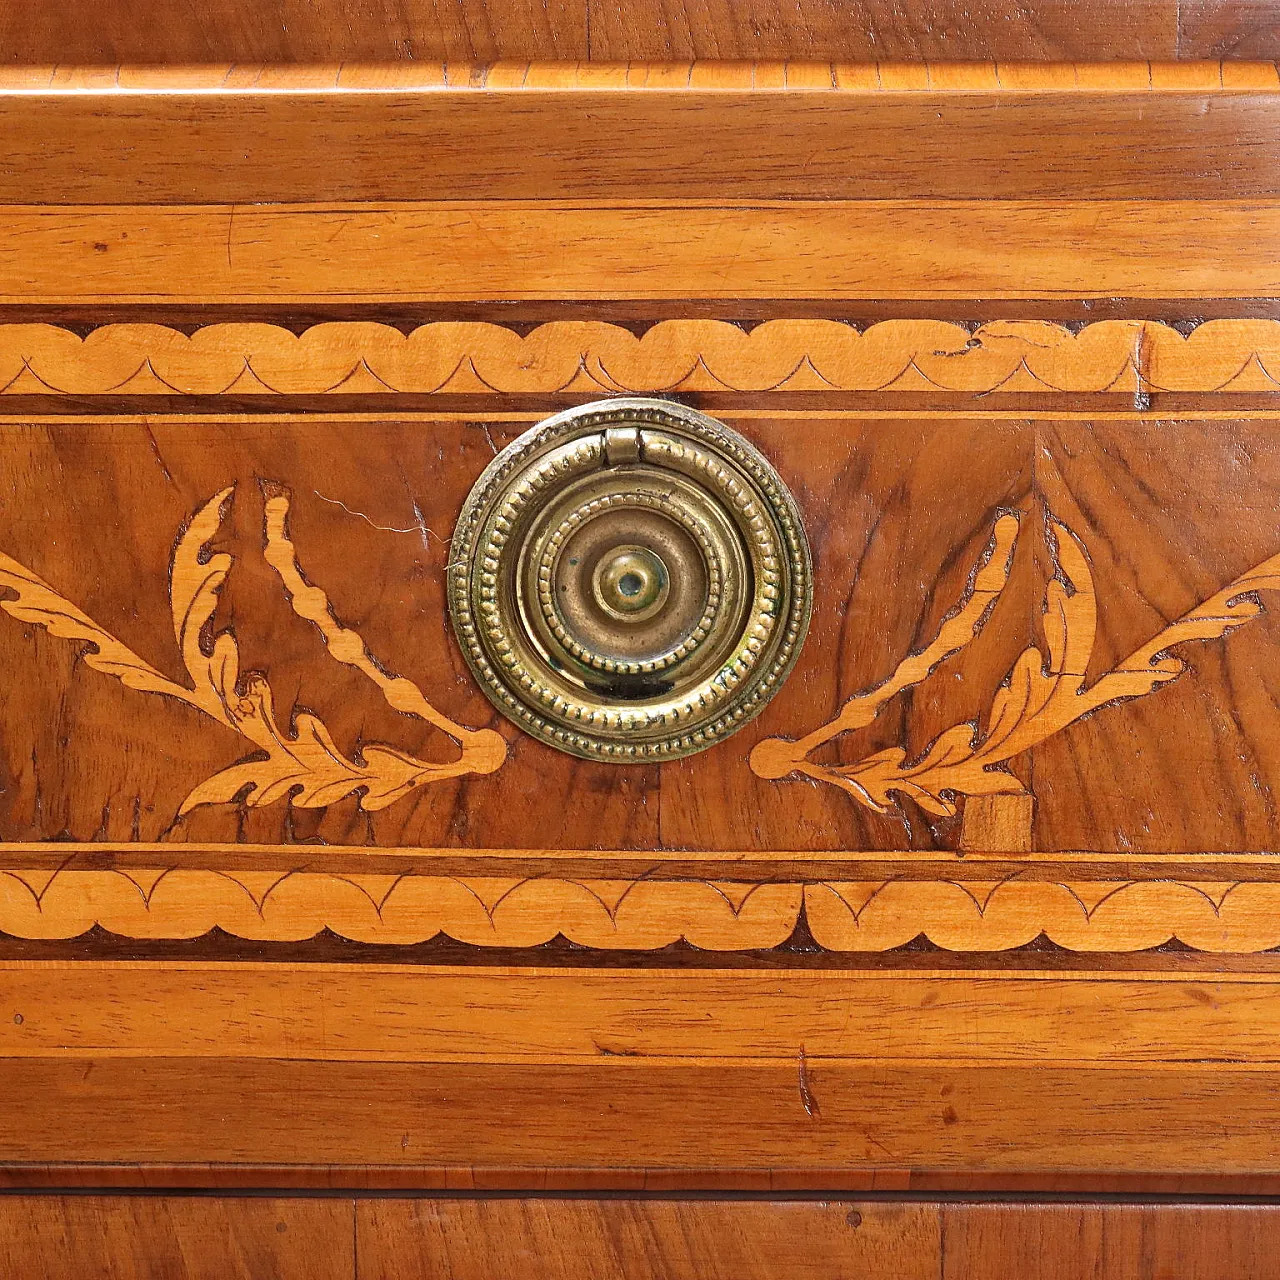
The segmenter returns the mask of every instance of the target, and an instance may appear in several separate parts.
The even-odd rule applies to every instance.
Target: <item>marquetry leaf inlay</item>
[[[342,752],[319,717],[299,712],[286,729],[277,722],[270,685],[260,672],[241,673],[238,644],[229,629],[214,633],[214,611],[234,561],[230,554],[208,550],[234,494],[232,487],[217,493],[197,510],[176,543],[170,566],[170,592],[174,631],[190,684],[174,682],[103,629],[47,582],[0,551],[0,586],[17,594],[0,602],[0,609],[53,635],[87,644],[86,665],[115,677],[131,689],[168,695],[192,706],[247,739],[257,753],[197,785],[181,804],[180,815],[200,805],[230,802],[240,796],[248,806],[265,806],[284,800],[297,807],[320,808],[358,791],[364,810],[382,809],[424,785],[445,779],[494,772],[506,758],[505,740],[493,730],[468,730],[437,711],[411,680],[389,674],[370,654],[358,634],[339,623],[323,590],[305,580],[287,530],[289,495],[279,486],[266,486],[266,559],[279,575],[294,612],[320,629],[330,656],[367,676],[396,711],[424,720],[451,737],[461,750],[455,760],[443,763],[425,761],[387,744],[365,744],[351,757]]]
[[[1085,547],[1071,530],[1050,515],[1047,529],[1057,571],[1047,587],[1043,613],[1045,650],[1033,645],[1025,649],[994,696],[984,724],[963,723],[946,730],[918,757],[910,760],[904,747],[892,747],[846,764],[820,764],[809,758],[817,748],[845,733],[867,726],[893,697],[925,680],[942,661],[963,649],[985,625],[1007,581],[1018,530],[1018,517],[1007,513],[998,518],[992,538],[963,598],[948,614],[932,643],[902,661],[887,681],[848,700],[838,716],[800,740],[770,738],[756,745],[749,760],[756,775],[775,780],[794,773],[834,784],[871,809],[884,813],[895,807],[894,795],[909,797],[930,813],[946,817],[957,813],[957,797],[1025,794],[1024,784],[1007,769],[1008,761],[1104,706],[1144,696],[1181,675],[1186,664],[1168,651],[1190,641],[1216,639],[1264,612],[1258,592],[1280,589],[1280,553],[1240,576],[1152,637],[1107,673],[1086,685],[1097,625],[1097,597]]]

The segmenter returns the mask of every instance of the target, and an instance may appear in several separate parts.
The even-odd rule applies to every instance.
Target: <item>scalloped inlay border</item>
[[[216,928],[240,939],[301,942],[325,930],[357,942],[410,945],[443,935],[471,946],[534,947],[561,936],[586,948],[651,951],[683,940],[702,949],[732,951],[776,948],[788,940],[803,916],[816,943],[830,952],[882,952],[922,937],[948,952],[1004,951],[1044,938],[1074,952],[1136,952],[1175,941],[1208,953],[1256,953],[1280,946],[1280,884],[1274,881],[1110,880],[1043,881],[1011,877],[990,881],[879,879],[872,881],[771,882],[476,876],[175,868],[142,870],[0,870],[0,933],[26,939],[71,939],[95,927],[133,939],[195,939]]]
[[[493,322],[430,322],[406,333],[373,321],[317,323],[300,335],[267,323],[210,324],[189,334],[157,324],[108,324],[84,336],[47,324],[0,324],[0,394],[141,395],[513,394],[715,392],[951,392],[955,393],[1266,392],[1280,390],[1280,320],[1224,319],[1206,321],[1186,334],[1154,320],[1103,320],[1075,329],[1040,320],[993,320],[975,329],[940,320],[887,320],[859,329],[836,319],[768,320],[748,330],[727,321],[698,319],[661,320],[638,336],[625,327],[600,321],[560,320],[544,323],[523,335]]]

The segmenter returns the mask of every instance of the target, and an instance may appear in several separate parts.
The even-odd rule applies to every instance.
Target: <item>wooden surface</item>
[[[936,1208],[877,1205],[864,1208],[845,1203],[672,1201],[385,1201],[363,1202],[357,1210],[358,1274],[383,1280],[418,1280],[443,1273],[459,1280],[496,1280],[507,1277],[535,1280],[580,1274],[624,1280],[675,1277],[703,1280],[764,1280],[775,1277],[821,1280],[834,1274],[849,1277],[891,1275],[897,1280],[935,1280],[941,1255],[941,1231]]]
[[[1098,96],[1198,95],[1210,99],[1276,91],[1276,60],[1265,58],[1136,59],[1123,61],[1023,61],[1010,59],[901,61],[756,60],[752,61],[548,61],[520,58],[495,61],[431,61],[427,63],[199,63],[184,65],[139,63],[82,67],[72,64],[0,65],[0,95],[42,101],[91,100],[100,106],[134,105],[143,93],[161,93],[171,99],[253,99],[303,96],[328,101],[372,97],[386,101],[427,94],[452,100],[515,95],[533,100],[560,93],[626,92],[629,99],[659,96],[706,104],[718,97],[875,97],[922,95],[949,102],[957,95],[1070,95],[1086,101]]]
[[[1002,1206],[967,1204],[643,1202],[486,1201],[478,1202],[370,1202],[358,1209],[359,1273],[385,1280],[411,1280],[436,1274],[441,1262],[456,1277],[557,1277],[585,1272],[599,1277],[731,1277],[742,1280],[770,1277],[893,1276],[895,1280],[983,1280],[1000,1275],[1036,1277],[1040,1280],[1079,1280],[1103,1274],[1114,1280],[1267,1278],[1280,1274],[1271,1244],[1276,1211],[1227,1206]]]
[[[905,299],[915,303],[906,319],[928,318],[925,302],[968,299],[967,319],[978,299],[1202,299],[1207,292],[1231,298],[1270,299],[1280,288],[1272,247],[1280,220],[1280,205],[1271,202],[1070,200],[1046,206],[1036,202],[788,202],[763,208],[732,203],[624,207],[488,203],[325,210],[287,206],[166,209],[17,207],[4,211],[10,231],[0,249],[0,302],[28,307],[154,305],[318,308],[519,301],[659,302],[663,299],[711,299],[730,311],[741,298],[758,302],[755,313],[790,319],[789,302],[818,300],[826,317],[854,299]],[[963,251],[970,242],[985,246],[980,256]],[[590,318],[628,318],[596,309]],[[342,253],[326,248],[342,236]]]
[[[1277,633],[1280,85],[1263,11],[1185,3],[900,14],[890,39],[881,10],[603,10],[584,9],[387,11],[373,37],[320,8],[121,20],[108,5],[64,37],[50,14],[0,18],[2,57],[101,63],[0,74],[0,1092],[0,1184],[9,1189],[161,1186],[413,1191],[1277,1195]],[[795,673],[758,721],[710,751],[664,766],[612,768],[556,754],[498,717],[469,676],[444,611],[448,540],[466,493],[498,449],[559,408],[625,391],[679,397],[757,444],[795,493],[814,552],[815,620]],[[1160,1206],[669,1202],[361,1201],[125,1204],[1,1202],[17,1240],[145,1259],[148,1232],[217,1274],[311,1273],[358,1274],[860,1274],[893,1257],[902,1275],[1062,1274],[1263,1275],[1271,1209]],[[774,57],[786,62],[691,67],[693,55]],[[364,55],[414,66],[339,66]]]
[[[922,95],[949,100],[958,94],[1017,94],[1072,95],[1086,100],[1099,95],[1200,95],[1214,100],[1230,95],[1274,92],[1277,86],[1277,61],[1267,58],[1138,59],[1121,61],[1026,61],[1003,59],[852,62],[804,59],[733,61],[550,61],[516,58],[493,61],[250,63],[76,65],[71,63],[0,65],[0,95],[40,100],[92,99],[100,106],[137,102],[139,95],[160,93],[175,99],[276,98],[286,96],[399,99],[426,93],[450,98],[515,94],[535,100],[549,94],[619,92],[705,103],[716,96],[882,97]]]
[[[260,322],[212,324],[191,330],[157,324],[104,324],[83,336],[55,324],[0,324],[0,396],[198,397],[236,408],[244,396],[272,397],[281,409],[303,397],[316,406],[348,407],[353,396],[367,396],[371,408],[398,394],[455,410],[477,408],[506,432],[537,415],[499,397],[674,393],[709,397],[707,405],[731,405],[749,422],[770,412],[747,399],[753,393],[788,393],[775,405],[793,423],[818,419],[813,393],[862,393],[825,403],[837,412],[855,405],[891,404],[897,420],[919,408],[920,396],[954,395],[981,422],[986,404],[1004,415],[1034,394],[1042,406],[1079,414],[1069,395],[1089,392],[1088,406],[1117,422],[1120,405],[1136,410],[1130,420],[1141,423],[1166,395],[1230,392],[1214,415],[1224,419],[1233,406],[1267,404],[1280,386],[1270,369],[1280,367],[1280,320],[1224,317],[1181,327],[1148,320],[1107,320],[1071,325],[1024,319],[975,325],[939,320],[888,319],[864,326],[831,319],[775,319],[755,325],[685,317],[648,324],[638,333],[626,323],[561,319],[535,325],[434,321],[409,328],[367,321],[318,323],[301,331]]]
[[[0,1268],[7,1276],[68,1280],[74,1277],[108,1276],[122,1280],[153,1280],[157,1277],[181,1277],[186,1280],[347,1280],[355,1274],[351,1203],[279,1199],[114,1198],[62,1196],[58,1197],[7,1197],[0,1201]]]
[[[995,1275],[1034,1275],[1041,1280],[1074,1280],[1097,1276],[1151,1280],[1168,1276],[1184,1280],[1210,1280],[1214,1277],[1250,1276],[1267,1277],[1280,1272],[1271,1242],[1276,1226],[1274,1208],[1225,1206],[986,1206],[944,1206],[945,1256],[940,1275],[979,1279]]]
[[[512,1062],[432,1063],[175,1057],[13,1057],[0,1060],[0,1086],[24,1102],[0,1120],[0,1158],[8,1186],[126,1185],[341,1186],[537,1192],[545,1190],[980,1190],[1000,1194],[1036,1191],[1275,1195],[1274,1132],[1280,1120],[1275,1066],[1206,1061],[1121,1067],[1045,1062],[950,1065],[905,1054],[881,1061],[801,1060],[798,1045],[791,1061],[654,1062],[606,1052],[570,1065]]]
[[[353,61],[523,58],[659,61],[669,58],[731,59],[1026,59],[1055,60],[1277,55],[1274,13],[1266,0],[1129,0],[1104,5],[1084,0],[1036,0],[1013,9],[994,0],[962,5],[946,0],[908,6],[865,0],[835,6],[812,0],[794,6],[759,0],[744,5],[727,3],[603,4],[596,0],[561,0],[549,6],[518,0],[451,0],[449,4],[381,3],[353,11],[332,1],[283,0],[257,8],[224,0],[193,13],[170,6],[79,5],[57,9],[26,0],[7,7],[0,35],[4,59],[17,63],[67,63],[349,60]]]
[[[220,871],[215,845],[311,842],[401,850],[682,851],[696,868],[698,852],[844,853],[829,881],[881,883],[848,863],[849,851],[955,848],[959,823],[936,789],[984,793],[990,764],[1034,784],[1033,849],[1144,854],[1267,852],[1273,831],[1269,796],[1280,775],[1270,744],[1275,542],[1263,518],[1222,521],[1223,508],[1265,513],[1278,483],[1267,449],[1269,417],[1174,421],[1154,413],[1104,421],[1025,422],[979,411],[923,420],[773,409],[767,418],[721,415],[748,433],[793,481],[815,545],[816,619],[796,676],[755,723],[716,750],[665,767],[586,765],[513,733],[464,674],[441,598],[446,534],[475,474],[524,424],[450,417],[373,421],[276,415],[269,426],[181,418],[12,420],[0,428],[0,447],[25,496],[8,514],[2,582],[20,593],[0,634],[6,665],[28,676],[8,693],[9,716],[27,729],[7,736],[6,839],[210,845],[202,869]],[[794,761],[764,768],[756,744],[815,731],[852,695],[881,683],[957,604],[1003,509],[1026,513],[998,598],[927,688],[931,697],[908,717],[902,697],[840,738],[842,774],[805,765],[820,787],[797,785]],[[1002,755],[973,755],[974,775],[886,772],[876,752],[893,748],[914,760],[939,736],[1000,705],[999,686],[1018,662],[1045,662],[1040,607],[1057,575],[1070,583],[1075,611],[1065,616],[1090,693],[1021,726]],[[224,716],[195,643],[185,571],[203,573],[202,549],[217,543],[226,559],[196,621],[224,629],[244,672],[264,672],[287,736],[291,702],[323,724],[344,756],[288,766],[300,795],[272,786],[289,754],[255,721]],[[368,673],[336,661],[261,552],[269,496],[260,480],[292,493],[289,527],[302,570],[387,669],[415,682],[416,708],[395,706]],[[356,741],[393,748],[433,767],[408,779],[355,762]],[[507,734],[507,749],[472,765],[448,739],[488,728]],[[1066,904],[1066,917],[1046,905],[1039,925],[1068,944],[1094,917]],[[1123,882],[1136,878],[1123,867],[1075,875],[1069,859],[1036,877]],[[1232,923],[1213,896],[1190,892],[1207,910],[1191,945]],[[557,830],[531,828],[529,797],[557,803]],[[196,931],[233,912],[244,891],[228,884]],[[66,876],[40,917],[57,937],[55,901],[86,865],[59,861]],[[1259,888],[1257,949],[1273,946],[1266,887]],[[881,780],[867,802],[841,784],[862,768]],[[1241,750],[1222,755],[1213,744],[1224,718],[1241,734]],[[435,461],[405,472],[422,432],[432,435]],[[260,894],[299,861],[281,867],[240,905],[261,920]],[[1205,883],[1238,884],[1237,868],[1202,864]],[[110,659],[77,662],[77,641],[107,644]],[[1165,671],[1151,654],[1197,640]],[[268,763],[223,773],[266,743]],[[902,497],[878,509],[866,494],[897,487]],[[414,886],[372,883],[370,903]],[[1198,458],[1194,485],[1168,458]],[[121,907],[147,908],[123,882]],[[117,914],[107,880],[96,907]],[[1051,545],[1042,523],[1047,513],[1061,523]],[[414,618],[416,644],[404,644],[403,618]],[[242,804],[227,803],[247,783],[257,790]],[[1129,901],[1139,923],[1153,900]],[[1246,473],[1236,466],[1237,448],[1254,460]],[[304,892],[305,875],[278,895]],[[1253,592],[1259,605],[1226,606]],[[174,626],[188,627],[175,655]],[[607,862],[589,878],[611,880]]]
[[[1169,1070],[1226,1055],[1236,1067],[1268,1072],[1280,1063],[1276,974],[1049,972],[1008,967],[995,976],[973,971],[851,972],[564,968],[318,964],[294,969],[260,962],[8,962],[2,964],[7,1016],[0,1016],[0,1057],[92,1060],[98,1056],[222,1058],[234,1042],[241,1057],[268,1060],[598,1065],[605,1071],[618,1057],[656,1073],[677,1065],[783,1064],[817,1078],[828,1067],[905,1060],[948,1067],[1040,1063],[1064,1067]],[[698,1010],[696,1018],[673,1019],[662,1011],[682,1006]]]
[[[9,1196],[0,1201],[0,1259],[9,1275],[68,1280],[72,1277],[277,1277],[281,1280],[421,1280],[442,1275],[462,1280],[541,1280],[585,1274],[604,1280],[760,1280],[892,1276],[896,1280],[981,1280],[1000,1274],[1079,1280],[1105,1273],[1109,1280],[1152,1280],[1174,1274],[1181,1280],[1271,1280],[1280,1273],[1271,1244],[1276,1228],[1274,1207],[1107,1204],[1006,1206],[976,1203],[895,1203],[876,1200],[686,1200],[232,1199]]]
[[[0,203],[22,205],[215,204],[548,200],[603,201],[607,209],[640,209],[656,201],[771,202],[782,200],[1061,200],[1273,200],[1277,193],[1279,93],[1273,65],[1251,69],[1240,87],[1221,67],[1214,64],[1160,76],[1167,89],[1151,89],[1152,68],[1092,71],[1088,91],[1057,92],[1051,80],[1020,89],[1014,75],[975,89],[963,68],[956,91],[929,87],[948,72],[940,66],[923,85],[905,92],[769,91],[711,86],[663,91],[584,88],[479,92],[467,88],[381,91],[183,92],[181,84],[143,86],[134,92],[0,92]],[[536,149],[519,143],[532,135],[541,141]]]

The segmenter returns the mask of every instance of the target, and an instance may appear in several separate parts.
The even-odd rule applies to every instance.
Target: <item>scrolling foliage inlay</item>
[[[1103,706],[1142,697],[1181,675],[1186,664],[1168,651],[1186,642],[1219,638],[1264,612],[1258,592],[1280,589],[1280,553],[1257,565],[1162,630],[1101,677],[1085,685],[1097,629],[1097,597],[1085,547],[1069,528],[1048,514],[1047,532],[1056,572],[1046,591],[1043,609],[1045,652],[1034,644],[1025,649],[994,696],[984,726],[968,721],[946,730],[917,758],[909,759],[903,747],[892,747],[846,764],[823,765],[810,759],[811,753],[834,738],[869,725],[891,699],[928,678],[943,661],[961,651],[985,625],[1008,580],[1019,529],[1019,516],[1009,512],[998,517],[991,539],[960,601],[951,609],[930,645],[904,659],[886,681],[849,699],[834,719],[798,741],[775,737],[758,743],[749,757],[752,770],[763,779],[779,779],[794,773],[837,785],[867,807],[883,814],[895,808],[894,794],[909,797],[931,814],[950,817],[957,812],[957,797],[1027,794],[1023,783],[1007,769],[1007,762]]]
[[[164,694],[189,704],[249,740],[258,752],[195,786],[180,807],[178,817],[201,805],[236,801],[258,808],[286,799],[294,806],[319,809],[355,793],[363,810],[380,810],[432,781],[494,772],[506,758],[506,742],[495,730],[470,730],[437,711],[414,682],[383,669],[356,632],[339,622],[324,591],[306,580],[288,531],[289,493],[281,485],[264,483],[264,558],[277,574],[294,613],[319,629],[331,657],[368,677],[392,708],[445,732],[461,749],[453,762],[429,762],[385,743],[366,743],[350,757],[340,751],[322,720],[307,712],[296,713],[286,731],[277,722],[269,680],[260,672],[241,673],[237,642],[230,630],[214,631],[214,611],[234,561],[229,553],[210,551],[235,489],[222,489],[198,509],[176,543],[169,570],[173,629],[191,685],[174,682],[111,635],[35,573],[0,551],[0,586],[14,593],[0,608],[59,637],[86,643],[85,663],[136,690]],[[1097,597],[1085,547],[1069,528],[1048,514],[1045,523],[1056,569],[1043,601],[1045,648],[1026,647],[993,698],[985,723],[963,722],[943,732],[914,760],[898,745],[840,765],[814,762],[812,752],[845,733],[868,726],[894,697],[926,680],[942,662],[962,651],[985,626],[1008,581],[1021,518],[1008,511],[997,518],[990,541],[963,594],[928,645],[904,659],[887,680],[850,698],[835,718],[797,741],[775,737],[757,743],[748,761],[756,776],[774,781],[795,773],[835,785],[875,812],[891,812],[898,797],[908,797],[933,815],[954,816],[959,797],[1025,795],[1026,789],[1007,762],[1102,707],[1144,696],[1181,675],[1186,665],[1169,650],[1191,641],[1219,638],[1263,613],[1259,592],[1280,589],[1280,553],[1265,560],[1156,634],[1105,674],[1086,684],[1097,629]]]
[[[354,941],[412,945],[443,935],[476,946],[538,946],[558,936],[589,948],[653,949],[681,941],[712,950],[767,949],[784,945],[802,919],[818,947],[831,952],[888,951],[923,935],[939,948],[963,951],[1014,949],[1042,937],[1072,951],[1144,950],[1174,940],[1201,952],[1252,953],[1280,945],[1280,884],[1269,867],[1257,880],[1245,878],[1229,855],[1206,857],[1203,874],[1092,877],[1067,854],[1053,867],[991,867],[969,856],[924,879],[860,867],[872,855],[851,853],[840,878],[762,875],[737,880],[691,874],[576,878],[558,873],[471,875],[312,869],[233,870],[168,864],[147,869],[76,866],[78,846],[57,869],[0,868],[0,932],[20,938],[66,939],[96,927],[130,938],[197,937],[215,928],[247,940],[297,941],[327,930]],[[249,740],[256,753],[195,786],[179,809],[236,801],[255,807],[281,802],[316,809],[356,793],[365,810],[382,809],[434,780],[494,772],[506,758],[505,740],[493,730],[469,730],[437,711],[414,681],[387,672],[356,632],[339,622],[327,594],[305,577],[289,529],[290,495],[282,486],[264,483],[264,554],[295,614],[319,629],[329,656],[373,681],[390,707],[445,732],[459,747],[452,763],[430,763],[382,742],[344,756],[319,717],[299,712],[282,728],[265,674],[242,671],[234,634],[215,630],[215,612],[234,557],[212,548],[235,494],[229,486],[200,505],[178,538],[169,567],[173,628],[188,681],[175,682],[112,635],[34,572],[0,552],[0,609],[59,638],[83,643],[85,664],[135,690],[176,698]],[[964,591],[925,646],[902,660],[887,680],[849,699],[834,719],[799,740],[767,738],[750,753],[750,769],[766,780],[798,774],[834,785],[880,813],[905,796],[934,814],[954,814],[964,798],[1026,794],[1008,761],[1103,707],[1147,695],[1186,671],[1174,647],[1224,636],[1264,612],[1259,593],[1280,589],[1280,553],[1239,576],[1091,681],[1087,674],[1097,630],[1097,594],[1085,546],[1064,523],[1045,516],[1054,569],[1043,605],[1044,640],[1021,651],[983,720],[953,725],[912,760],[900,745],[840,765],[815,762],[810,755],[838,736],[867,727],[893,698],[929,679],[945,660],[962,652],[991,620],[1007,587],[1025,517],[1001,511]]]
[[[0,551],[0,586],[17,594],[0,601],[0,609],[55,636],[86,643],[85,665],[119,679],[127,688],[174,697],[240,734],[257,748],[257,754],[222,771],[194,788],[180,807],[179,817],[200,805],[225,803],[241,797],[248,806],[261,807],[286,799],[295,807],[320,808],[358,791],[363,810],[380,810],[420,787],[443,779],[494,772],[505,760],[505,740],[493,730],[470,731],[437,711],[411,680],[389,674],[369,652],[358,634],[339,623],[324,592],[304,579],[287,527],[290,495],[281,486],[266,485],[265,558],[279,576],[294,612],[320,629],[330,656],[369,677],[393,709],[426,721],[452,738],[461,750],[456,760],[445,763],[426,762],[385,743],[364,744],[351,758],[341,752],[321,719],[308,713],[296,713],[287,731],[277,722],[270,685],[261,672],[241,672],[237,642],[229,629],[214,633],[214,611],[234,561],[229,553],[209,551],[232,499],[235,487],[221,490],[199,508],[177,541],[170,565],[170,593],[174,632],[191,685],[176,683],[128,648],[32,571]]]

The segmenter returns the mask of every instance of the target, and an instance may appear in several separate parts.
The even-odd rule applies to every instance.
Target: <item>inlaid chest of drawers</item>
[[[264,68],[7,72],[0,91],[0,803],[0,1174],[11,1186],[106,1184],[599,1191],[1274,1191],[1280,935],[1280,625],[1280,83],[1272,63],[1087,65]]]

